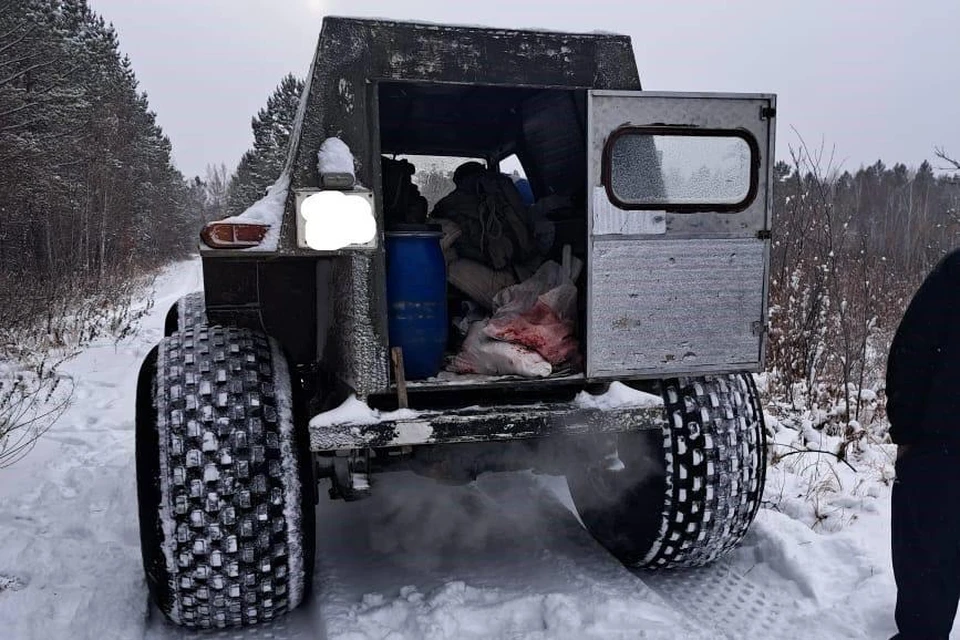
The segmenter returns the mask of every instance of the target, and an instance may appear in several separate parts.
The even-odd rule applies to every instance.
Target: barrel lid
[[[437,223],[427,223],[423,224],[413,223],[397,223],[389,226],[386,230],[386,236],[393,236],[427,235],[431,236],[443,233],[442,226]]]

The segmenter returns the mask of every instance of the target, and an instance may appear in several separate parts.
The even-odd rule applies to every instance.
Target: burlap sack
[[[448,267],[448,280],[450,284],[465,294],[472,300],[486,309],[492,310],[494,296],[503,289],[517,283],[514,277],[508,270],[496,271],[476,261],[464,259],[459,259],[452,262]]]

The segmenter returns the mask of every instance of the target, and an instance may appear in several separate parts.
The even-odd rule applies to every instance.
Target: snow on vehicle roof
[[[411,20],[383,17],[364,17],[329,15],[324,20],[336,20],[366,22],[376,22],[389,25],[421,27],[431,29],[439,29],[446,28],[479,30],[503,33],[532,32],[587,38],[608,37],[630,37],[625,34],[595,30],[588,32],[577,32],[539,27],[524,26],[520,27],[504,27],[480,24],[439,22],[420,19]]]

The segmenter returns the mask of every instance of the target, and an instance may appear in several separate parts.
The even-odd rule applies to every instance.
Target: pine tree
[[[228,191],[228,210],[231,215],[239,214],[263,196],[268,188],[278,179],[285,163],[289,142],[304,86],[304,82],[289,73],[280,83],[269,98],[265,107],[261,109],[251,122],[254,139],[253,147],[244,154],[232,179]]]
[[[223,218],[227,215],[227,200],[229,183],[230,179],[225,165],[221,163],[220,165],[208,165],[205,172],[204,189],[204,201],[203,218],[205,222]]]
[[[195,242],[199,211],[185,211],[187,186],[172,164],[170,143],[156,123],[146,96],[140,92],[130,61],[121,54],[117,32],[89,7],[86,0],[0,0],[0,267],[8,274],[26,274],[50,283],[81,280],[91,286],[119,268],[154,266],[187,250]]]

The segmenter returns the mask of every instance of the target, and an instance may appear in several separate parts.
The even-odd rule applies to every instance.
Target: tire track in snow
[[[636,570],[635,575],[674,607],[721,637],[736,640],[743,638],[785,638],[789,629],[786,613],[794,607],[794,601],[781,594],[771,593],[753,582],[728,560],[723,560],[711,565],[693,569],[678,569],[662,571]]]
[[[643,586],[698,627],[710,638],[737,640],[744,638],[786,638],[789,626],[786,613],[793,610],[795,600],[788,594],[774,593],[749,578],[750,567],[745,568],[729,557],[707,566],[693,569],[653,570],[632,570],[631,572]],[[572,514],[576,514],[576,508],[564,482],[554,482],[548,488]],[[753,535],[748,531],[748,539]]]

